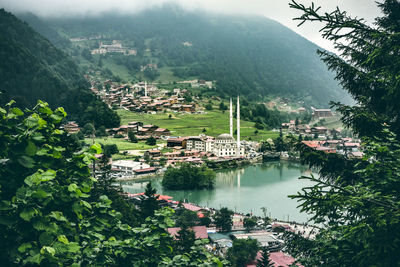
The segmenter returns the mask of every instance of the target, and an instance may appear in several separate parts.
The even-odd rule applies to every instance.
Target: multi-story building
[[[214,138],[209,136],[202,135],[200,136],[195,136],[189,137],[186,141],[186,149],[189,150],[193,150],[209,152],[213,152],[214,148]]]

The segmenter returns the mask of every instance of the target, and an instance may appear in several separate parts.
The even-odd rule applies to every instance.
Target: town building
[[[213,152],[214,148],[214,141],[215,141],[213,137],[202,135],[198,136],[194,136],[187,138],[186,143],[186,149],[189,150],[193,150],[209,152]]]
[[[179,147],[185,149],[187,145],[187,138],[185,137],[171,137],[167,139],[167,147]]]
[[[312,108],[312,114],[313,118],[325,118],[333,116],[333,114],[331,110],[332,109],[318,109]]]
[[[135,174],[137,170],[141,170],[150,168],[150,165],[147,164],[142,162],[139,162],[131,160],[117,160],[119,161],[114,161],[112,164],[112,170],[116,172],[119,172],[125,175],[133,175]]]
[[[229,157],[237,156],[237,153],[238,149],[237,144],[234,138],[229,134],[221,134],[216,138],[214,146],[214,154],[219,157],[220,157],[231,156]]]
[[[215,140],[214,149],[214,154],[218,157],[227,157],[225,156],[235,157],[233,156],[239,157],[244,155],[244,150],[241,146],[240,139],[240,108],[239,95],[237,101],[237,139],[236,143],[233,134],[233,115],[232,98],[230,101],[230,134],[222,134],[218,136]]]

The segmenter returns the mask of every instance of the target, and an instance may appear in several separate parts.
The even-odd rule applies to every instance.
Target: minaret
[[[147,97],[147,82],[145,80],[145,97]]]
[[[240,154],[240,110],[239,95],[237,98],[237,155],[239,158]]]
[[[232,98],[230,98],[230,134],[233,138],[233,111]]]

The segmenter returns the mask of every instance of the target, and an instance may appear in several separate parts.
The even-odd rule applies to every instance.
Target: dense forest
[[[71,57],[56,47],[48,40],[36,32],[28,25],[3,9],[0,9],[0,102],[4,103],[13,98],[21,107],[27,107],[35,105],[38,99],[46,101],[53,107],[63,106],[71,113],[71,118],[82,124],[86,122],[94,122],[97,126],[101,125],[112,127],[119,124],[119,117],[89,91],[89,87],[80,70]],[[55,41],[58,35],[50,29],[44,32],[48,34],[53,33]]]
[[[42,19],[48,26],[69,37],[87,37],[102,36],[104,40],[121,40],[124,45],[137,49],[138,55],[123,58],[113,55],[114,63],[124,65],[134,74],[140,72],[140,66],[149,63],[158,63],[158,68],[169,67],[177,79],[197,78],[217,81],[216,90],[220,96],[229,96],[239,94],[246,96],[251,101],[270,95],[285,96],[295,100],[303,100],[315,104],[327,105],[329,100],[343,99],[344,91],[340,89],[332,74],[316,54],[317,46],[277,22],[263,17],[253,16],[240,16],[216,15],[186,11],[174,6],[165,6],[129,16],[117,15],[105,15],[98,17]],[[98,39],[90,43],[91,48],[98,47]],[[157,72],[148,74],[156,78]],[[97,59],[91,59],[97,64]]]

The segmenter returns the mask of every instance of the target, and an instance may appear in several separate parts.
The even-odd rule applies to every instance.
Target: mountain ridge
[[[217,93],[224,96],[240,94],[245,95],[251,100],[259,100],[271,95],[288,97],[326,106],[329,100],[338,100],[347,95],[334,79],[334,74],[329,71],[316,53],[320,47],[276,21],[260,16],[237,16],[190,12],[176,7],[166,6],[144,11],[134,15],[103,14],[101,17],[46,19],[48,25],[70,37],[78,37],[96,35],[105,35],[109,40],[118,39],[124,43],[133,44],[139,55],[130,61],[135,62],[131,68],[132,76],[140,74],[138,65],[154,63],[171,68],[175,78],[183,79],[195,76],[202,79],[217,81]],[[186,47],[181,44],[187,41],[191,43],[192,47]],[[151,57],[146,54],[146,50],[151,50]]]
[[[93,94],[90,92],[88,83],[72,58],[64,52],[57,48],[47,39],[39,34],[27,24],[3,9],[0,9],[0,92],[0,102],[4,103],[13,98],[20,107],[33,107],[39,99],[48,102],[52,107],[63,106],[69,114],[69,119],[74,119],[81,123],[94,122],[98,126],[104,126],[111,127],[119,125],[120,120],[117,114],[111,110]],[[104,118],[97,118],[98,114],[104,114]]]

